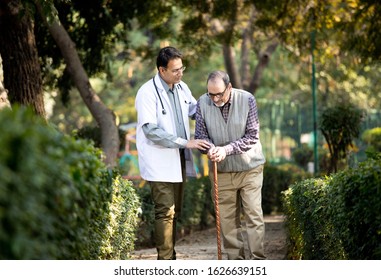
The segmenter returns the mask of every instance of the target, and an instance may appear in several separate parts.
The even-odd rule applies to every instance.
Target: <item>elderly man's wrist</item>
[[[231,145],[227,145],[223,147],[225,149],[226,155],[231,155],[233,152],[233,147]]]

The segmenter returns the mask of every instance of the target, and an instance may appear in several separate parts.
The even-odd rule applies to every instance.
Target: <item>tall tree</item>
[[[70,76],[73,80],[83,100],[97,122],[101,131],[101,142],[102,148],[106,157],[104,162],[109,166],[115,166],[119,149],[119,138],[118,129],[116,125],[115,116],[113,112],[105,106],[90,84],[87,74],[83,67],[76,50],[75,45],[62,25],[57,17],[55,17],[51,20],[49,20],[49,15],[45,13],[43,8],[38,1],[35,1],[38,10],[56,43],[60,49],[63,57],[66,63],[67,70]]]
[[[355,138],[359,137],[360,131],[360,127],[363,115],[362,111],[353,106],[344,104],[333,108],[326,108],[322,114],[320,127],[329,147],[330,155],[330,164],[328,172],[330,173],[338,171],[338,165],[340,160],[348,158],[350,147],[353,147],[353,142]]]
[[[380,34],[381,26],[381,8],[380,1],[376,0],[343,0],[338,2],[337,9],[348,16],[342,16],[340,20],[333,22],[337,28],[345,33],[345,35],[340,45],[344,49],[350,51],[355,51],[366,63],[379,63],[381,59],[381,32]]]
[[[52,59],[60,62],[55,64],[59,68],[63,63],[66,68],[66,77],[70,77],[79,90],[82,97],[100,128],[102,136],[102,147],[105,153],[105,162],[110,166],[114,166],[119,148],[119,138],[114,115],[103,103],[91,86],[86,71],[82,64],[76,48],[77,44],[73,42],[64,28],[64,25],[60,23],[52,0],[46,1],[38,0],[34,1],[22,0],[0,0],[0,36],[1,42],[0,53],[4,59],[4,68],[5,86],[8,90],[11,102],[19,102],[26,105],[33,105],[37,113],[45,115],[42,93],[42,81],[41,70],[37,54],[36,41],[34,35],[34,22],[39,18],[33,13],[35,3],[39,9],[41,18],[45,22],[56,44],[47,44],[48,40],[41,41],[37,44],[41,47],[41,53],[45,54],[50,51],[55,57],[50,55],[49,59],[56,58],[61,53],[61,59]],[[111,22],[115,25],[107,25],[107,35],[99,29],[97,33],[105,38],[114,36],[113,29],[120,21],[121,17],[109,15],[110,9],[104,8],[112,2],[96,0],[97,7],[103,8],[103,15],[107,14],[108,19],[116,18]],[[88,54],[80,58],[86,58],[89,65],[86,69],[94,73],[99,71],[102,60],[90,56],[98,53],[81,51]],[[76,30],[83,30],[82,21],[72,13],[71,22],[75,22]],[[94,43],[93,49],[101,50],[105,44],[98,44]],[[99,25],[90,23],[87,28],[94,31]],[[115,11],[120,13],[121,10],[125,12],[126,8],[120,9],[116,7]],[[97,20],[93,13],[86,13],[93,17],[93,22]],[[93,11],[92,6],[87,5],[87,11]],[[68,1],[57,1],[59,5]],[[115,1],[121,6],[123,1]],[[40,29],[42,25],[37,25],[35,29]],[[44,69],[48,68],[45,62]]]
[[[216,44],[221,45],[221,53],[224,59],[225,68],[229,75],[234,87],[243,88],[255,94],[260,85],[263,74],[269,63],[272,55],[275,51],[279,44],[276,32],[273,31],[265,33],[257,23],[264,17],[252,2],[240,0],[216,0],[218,1],[198,2],[195,6],[193,2],[185,1],[181,1],[180,5],[183,9],[184,17],[180,38],[185,45],[192,41],[191,45],[198,53],[207,54],[213,49]],[[239,51],[240,55],[238,58],[236,52]]]
[[[20,0],[0,0],[0,54],[3,59],[4,85],[9,94],[9,99],[11,103],[18,103],[24,105],[30,105],[38,115],[45,117],[45,111],[43,99],[43,93],[41,71],[34,33],[33,15],[29,11],[25,9]]]

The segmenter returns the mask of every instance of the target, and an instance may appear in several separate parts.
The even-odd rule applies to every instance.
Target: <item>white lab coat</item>
[[[181,182],[186,178],[182,178],[181,166],[179,149],[163,147],[155,144],[145,137],[142,126],[147,123],[151,123],[156,124],[170,134],[176,135],[176,127],[174,121],[174,114],[167,94],[164,89],[158,74],[154,78],[159,93],[166,113],[163,115],[163,109],[152,79],[143,84],[138,91],[135,102],[135,107],[138,114],[136,139],[138,154],[140,174],[142,178],[148,181],[171,182]],[[181,82],[176,85],[180,103],[184,125],[188,140],[190,139],[189,122],[189,117],[195,113],[197,101],[192,95],[190,90],[184,82]],[[188,176],[195,176],[196,174],[193,164],[192,155],[186,162],[186,172]]]

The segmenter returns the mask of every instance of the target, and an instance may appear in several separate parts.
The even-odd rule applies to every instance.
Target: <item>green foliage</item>
[[[289,186],[296,182],[309,177],[310,175],[303,170],[296,166],[288,164],[280,165],[276,166],[268,164],[266,164],[264,168],[264,176],[262,190],[262,206],[264,214],[270,214],[282,212],[282,206],[281,195],[282,191],[287,190]]]
[[[105,74],[96,76],[102,81],[102,87],[94,87],[106,104],[125,122],[135,121],[134,100],[138,86],[155,74],[154,59],[161,44],[172,44],[179,47],[184,53],[184,63],[188,68],[183,80],[189,84],[196,98],[205,92],[205,79],[210,69],[224,69],[224,65],[218,36],[212,36],[210,25],[219,20],[223,23],[231,11],[225,11],[226,7],[235,6],[232,1],[219,1],[215,4],[190,1],[156,1],[145,3],[118,0],[100,4],[99,0],[91,6],[91,11],[81,12],[89,7],[88,1],[72,1],[72,6],[61,3],[57,8],[81,55],[88,57],[83,65],[87,68],[96,63],[103,63]],[[299,49],[291,47],[297,44],[296,39],[287,41],[287,49],[279,47],[272,56],[268,68],[264,73],[256,96],[270,100],[291,100],[299,103],[298,109],[308,114],[298,114],[300,122],[290,118],[293,114],[285,112],[283,120],[293,126],[281,127],[283,136],[286,132],[294,139],[300,139],[299,127],[308,133],[312,128],[310,88],[310,64],[299,54]],[[355,65],[350,57],[335,57],[331,54],[323,63],[317,65],[318,93],[319,103],[323,107],[349,98],[362,107],[379,108],[380,71],[379,67],[365,67],[361,64]],[[306,25],[303,19],[309,18],[298,14],[304,11],[310,15],[313,10],[308,1],[302,0],[291,6],[283,1],[259,2],[255,4],[261,18],[253,25],[257,31],[254,38],[256,42],[250,52],[250,68],[248,74],[253,72],[257,63],[256,50],[264,43],[262,31],[268,27],[280,33],[285,32],[292,37],[301,36],[308,56],[310,55],[309,33],[305,29]],[[83,127],[84,122],[91,122],[91,116],[75,92],[70,95],[70,102],[66,108],[59,108],[58,103],[51,120],[62,127],[72,125],[66,132]],[[42,68],[46,70],[60,69],[56,63],[60,62],[58,51],[51,39],[38,36],[39,54],[54,64]],[[317,40],[317,52],[324,50],[337,53],[336,45],[327,49],[326,40]],[[241,59],[241,40],[230,43],[237,53],[237,69]],[[326,5],[319,5],[314,16],[334,8],[323,0]],[[103,43],[108,44],[102,56],[96,51]],[[114,29],[110,29],[110,23],[116,23],[119,17],[128,23],[116,24]],[[332,21],[336,16],[331,13],[320,20]],[[266,112],[259,107],[264,126],[269,117],[262,117]],[[247,22],[248,14],[243,13],[242,22]],[[96,46],[90,45],[90,37],[96,41]],[[104,40],[108,32],[113,41]],[[244,26],[238,25],[237,33],[241,32]],[[244,9],[248,10],[249,1],[245,3]],[[295,50],[292,61],[290,49]],[[46,29],[42,26],[36,26],[37,30]],[[52,80],[57,81],[56,77],[54,72]],[[312,20],[307,27],[314,26]],[[293,24],[297,25],[296,29],[292,29]],[[316,32],[322,36],[327,34]],[[262,18],[265,23],[260,25]],[[109,17],[116,17],[112,21]],[[116,9],[123,5],[122,9]]]
[[[289,234],[290,248],[290,258],[299,259],[381,259],[381,202],[380,198],[381,174],[381,159],[376,160],[369,160],[360,164],[357,168],[353,168],[342,171],[330,177],[318,179],[310,179],[293,184],[288,190],[284,192],[283,201],[286,218],[286,226]]]
[[[338,24],[341,28],[346,30],[352,36],[345,36],[340,45],[344,48],[352,51],[356,51],[364,60],[375,61],[379,61],[381,58],[381,49],[378,47],[381,43],[381,36],[379,32],[381,28],[381,8],[378,0],[358,0],[350,4],[348,3],[346,7],[351,14],[351,16],[345,18],[344,22],[339,22]]]
[[[15,107],[11,110],[1,110],[0,115],[0,130],[2,134],[0,140],[0,178],[0,237],[0,259],[91,259],[127,257],[133,243],[134,219],[138,206],[127,182],[121,182],[117,174],[109,175],[101,159],[101,151],[83,140],[76,140],[60,133],[40,118],[36,117],[31,111]]]
[[[340,247],[340,242],[335,242],[329,239],[332,234],[332,227],[326,212],[326,206],[330,203],[327,199],[327,194],[329,186],[329,179],[306,179],[308,180],[298,182],[290,187],[287,191],[284,192],[285,197],[284,202],[284,212],[286,216],[286,226],[289,232],[289,241],[290,243],[289,258],[294,259],[343,259],[342,250]]]
[[[381,153],[381,127],[378,127],[364,131],[361,138],[368,146],[366,152],[369,158],[370,157],[376,157],[376,155]]]
[[[317,48],[328,56],[334,55],[339,46],[344,54],[345,51],[355,52],[360,55],[363,61],[377,61],[381,58],[381,53],[378,47],[381,39],[379,32],[381,24],[381,9],[377,0],[355,0],[351,1],[331,0],[307,1],[309,0],[296,0],[290,6],[289,1],[252,1],[258,10],[263,15],[258,20],[257,25],[267,30],[277,30],[278,35],[281,40],[296,47],[302,52],[310,52],[310,33],[315,30],[318,35]]]
[[[197,179],[193,178],[188,179],[184,194],[185,198],[183,211],[182,216],[180,220],[180,227],[193,229],[194,228],[200,228],[202,229],[207,228],[214,224],[214,207],[213,202],[211,196],[211,186],[212,184],[208,176],[205,176]]]
[[[95,147],[97,148],[101,148],[101,131],[99,127],[100,126],[85,126],[80,129],[72,131],[73,137],[74,137],[78,139],[84,139],[92,142]],[[119,129],[118,131],[119,135],[119,142],[121,143],[120,148],[124,148],[125,138],[125,132]]]
[[[72,134],[76,138],[86,139],[92,141],[95,147],[100,148],[101,148],[101,132],[99,127],[97,126],[85,126],[80,129],[76,130],[74,130]]]
[[[340,159],[346,159],[349,147],[353,146],[353,140],[359,136],[363,112],[351,105],[339,105],[337,106],[325,109],[322,113],[320,123],[320,128],[325,138],[329,148],[331,156],[331,165],[330,172],[336,172],[338,163]]]
[[[314,161],[313,160],[313,149],[308,146],[307,144],[303,144],[300,148],[293,149],[292,156],[296,164],[301,167],[305,170],[307,170],[307,168],[308,162]]]
[[[100,203],[102,204],[101,211],[93,211],[92,220],[90,225],[91,253],[91,259],[105,259],[120,260],[129,259],[135,247],[134,245],[135,239],[136,229],[139,220],[138,215],[141,210],[141,204],[131,181],[125,180],[116,171],[112,175],[108,174],[103,178],[108,180],[112,179],[112,183],[106,189],[107,184],[100,185],[99,193],[107,194],[108,199],[103,198]]]
[[[116,41],[122,41],[127,43],[127,39],[125,33],[129,28],[129,23],[132,17],[137,13],[146,11],[145,6],[141,2],[135,1],[112,1],[94,0],[90,1],[76,0],[69,1],[59,1],[55,3],[59,18],[62,24],[75,44],[83,65],[87,73],[91,76],[103,71],[107,72],[108,68],[107,55],[113,48]],[[56,45],[44,25],[36,25],[36,41],[39,54],[43,59],[43,69],[48,70],[58,70],[62,65],[63,59]],[[62,89],[68,90],[70,85],[67,75],[62,75],[62,72],[50,72],[49,81],[52,84],[59,83]]]
[[[381,259],[381,159],[375,160],[371,159],[360,164],[358,168],[351,169],[336,175],[332,181],[332,189],[330,193],[330,200],[335,203],[330,204],[329,211],[334,231],[334,235],[341,243],[349,259]]]

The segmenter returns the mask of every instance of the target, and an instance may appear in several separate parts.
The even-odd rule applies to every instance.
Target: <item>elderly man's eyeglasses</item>
[[[186,67],[187,66],[183,66],[177,69],[170,70],[164,67],[165,69],[170,71],[174,74],[179,74],[181,72],[185,71]]]
[[[207,92],[207,96],[212,99],[214,99],[216,97],[219,99],[221,99],[225,93],[227,89],[228,86],[226,86],[225,90],[222,92],[214,94]]]

